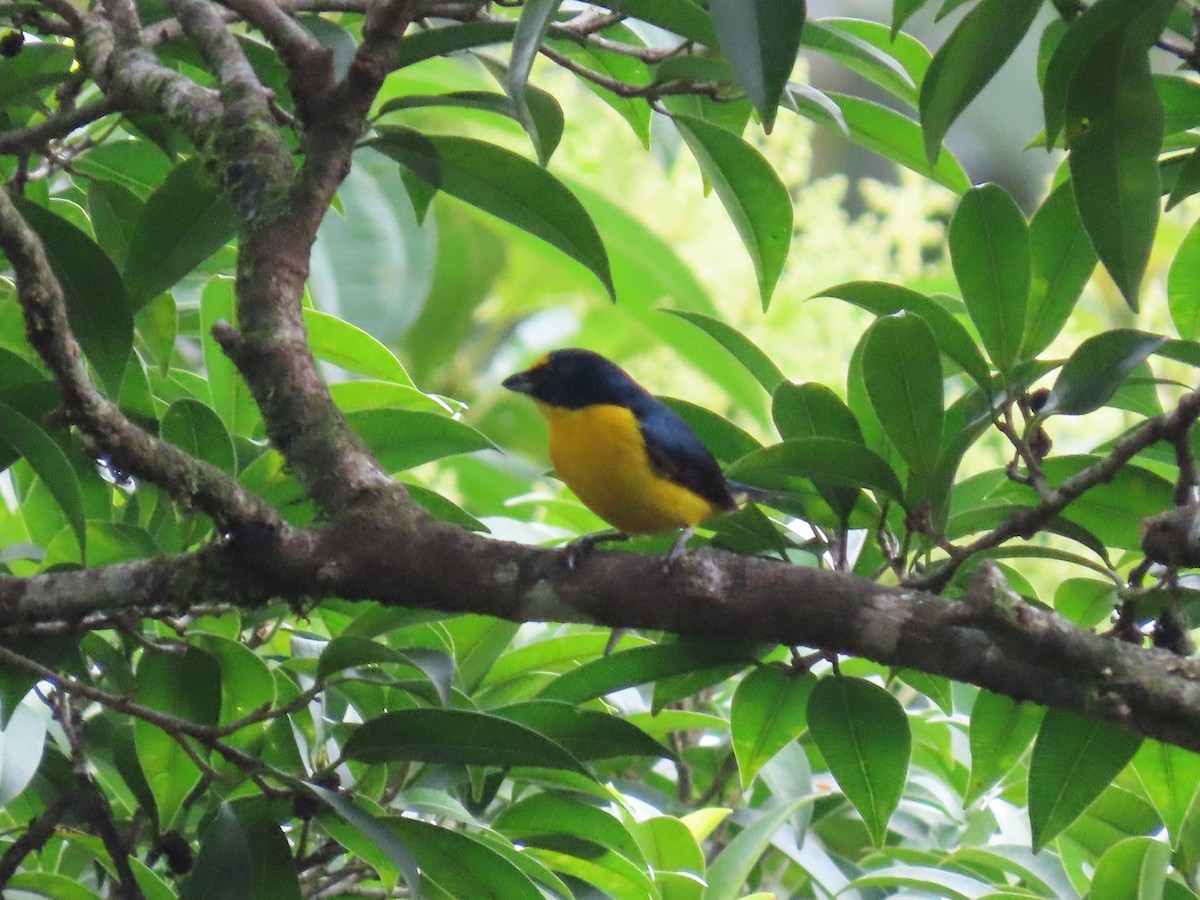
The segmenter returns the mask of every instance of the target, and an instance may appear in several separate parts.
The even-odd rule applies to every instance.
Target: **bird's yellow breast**
[[[614,405],[594,405],[575,410],[564,409],[539,402],[538,407],[550,425],[549,452],[559,478],[568,485],[586,506],[614,527],[628,534],[651,534],[697,524],[715,511],[710,502],[692,491],[657,474],[652,467],[635,415],[625,407]]]

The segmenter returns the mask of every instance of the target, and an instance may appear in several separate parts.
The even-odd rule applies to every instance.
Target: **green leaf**
[[[1052,149],[1066,121],[1068,93],[1072,85],[1080,78],[1079,71],[1084,60],[1100,38],[1112,29],[1126,26],[1144,11],[1153,12],[1152,5],[1164,6],[1168,0],[1151,0],[1151,4],[1136,4],[1123,0],[1099,0],[1073,19],[1055,47],[1047,63],[1043,83],[1043,98],[1046,147]]]
[[[710,181],[736,228],[754,264],[764,311],[768,305],[791,245],[793,220],[791,199],[786,186],[761,154],[738,136],[702,119],[690,116],[677,115],[675,124],[703,172]]]
[[[977,695],[972,709],[969,734],[971,757],[971,774],[964,800],[964,807],[972,804],[1015,767],[1033,740],[1042,722],[1044,708],[1031,703],[1019,701],[981,689]]]
[[[1032,281],[1020,354],[1024,358],[1034,358],[1050,344],[1062,329],[1096,266],[1097,257],[1081,221],[1075,204],[1072,184],[1066,181],[1057,187],[1035,212],[1029,227],[1029,242],[1032,253]]]
[[[607,0],[598,4],[618,13],[631,16],[669,31],[688,39],[710,47],[716,47],[719,41],[711,16],[693,0]]]
[[[133,322],[128,299],[119,275],[107,255],[86,233],[48,210],[20,197],[12,197],[21,214],[42,240],[48,261],[63,290],[71,329],[110,397],[118,397],[133,343]]]
[[[592,271],[610,294],[614,293],[608,258],[599,234],[585,209],[569,190],[541,167],[518,155],[499,147],[475,139],[447,136],[425,136],[409,129],[385,128],[369,145],[397,161],[432,185],[522,229],[556,247]]]
[[[745,827],[727,844],[710,864],[706,875],[707,887],[704,894],[705,900],[736,900],[743,897],[743,887],[762,856],[769,848],[776,833],[801,809],[819,799],[818,795],[811,794],[803,797],[788,799],[762,810],[754,821]]]
[[[213,337],[212,327],[222,321],[236,328],[237,320],[233,279],[219,277],[211,279],[205,286],[200,300],[200,337],[212,406],[232,434],[249,435],[253,433],[261,418],[247,385],[231,360]]]
[[[720,48],[733,68],[739,83],[759,113],[766,133],[770,133],[782,93],[794,67],[805,23],[805,1],[800,0],[711,0],[709,7]]]
[[[74,53],[69,46],[48,41],[44,42],[26,41],[20,52],[14,56],[0,59],[0,109],[13,105],[37,104],[36,96],[38,92],[67,78],[74,62]]]
[[[589,662],[551,682],[540,694],[541,699],[558,700],[571,703],[581,703],[624,688],[655,681],[669,676],[721,667],[737,663],[748,664],[755,660],[759,646],[739,641],[712,641],[697,639],[680,639],[675,642],[641,647],[618,652]]]
[[[1180,164],[1172,185],[1165,169],[1163,173],[1163,187],[1169,187],[1169,194],[1165,210],[1170,211],[1184,199],[1200,191],[1200,147],[1190,153]]]
[[[889,889],[887,894],[906,894],[902,889],[907,888],[918,895],[933,896],[950,900],[977,900],[986,896],[998,900],[997,896],[992,894],[993,885],[957,872],[935,867],[897,864],[871,870],[852,879],[846,886],[847,891],[875,888]]]
[[[881,282],[857,281],[846,283],[822,290],[817,296],[840,299],[881,316],[891,315],[903,310],[916,314],[932,329],[940,351],[952,360],[980,386],[990,391],[992,387],[989,366],[967,329],[948,311],[938,303],[922,294],[899,285]]]
[[[222,190],[215,186],[204,169],[204,161],[198,156],[175,168],[147,200],[136,226],[123,272],[131,307],[134,311],[154,297],[170,288],[225,245],[238,232],[239,220],[233,205]]]
[[[593,710],[580,709],[574,704],[558,701],[541,699],[521,702],[491,709],[489,713],[528,727],[559,744],[580,761],[587,761],[625,756],[670,757],[671,752],[640,729],[621,718]]]
[[[812,437],[830,437],[859,443],[863,442],[861,429],[852,411],[830,388],[815,382],[800,384],[784,381],[779,384],[772,397],[772,418],[780,434],[785,440]]]
[[[660,815],[636,823],[633,830],[664,900],[701,900],[705,890],[703,879],[706,867],[704,853],[688,826],[679,818]]]
[[[1141,737],[1112,725],[1063,710],[1052,709],[1047,711],[1037,737],[1030,765],[1029,784],[1029,812],[1034,852],[1039,851],[1082,814],[1133,757],[1142,741]]]
[[[1178,849],[1184,837],[1184,826],[1190,815],[1197,807],[1197,801],[1200,796],[1200,754],[1147,738],[1133,758],[1133,769],[1167,829],[1172,849]]]
[[[253,876],[255,863],[246,833],[229,803],[221,803],[201,839],[201,849],[180,893],[181,900],[255,900]]]
[[[911,16],[926,4],[929,0],[894,0],[891,27],[891,34],[894,40],[899,34],[900,30]]]
[[[506,88],[519,120],[540,152],[544,140],[539,134],[538,120],[533,116],[526,98],[528,79],[539,49],[553,21],[562,0],[527,0],[522,6],[519,19],[514,34]]]
[[[855,19],[809,19],[805,25],[802,40],[803,45],[824,53],[913,106],[917,103],[916,82],[904,66],[889,54],[891,47],[886,26]],[[878,31],[864,31],[870,25],[878,25]],[[865,39],[858,34],[870,35],[875,41]],[[930,59],[926,50],[924,60]]]
[[[943,385],[934,334],[922,318],[911,314],[901,313],[878,319],[865,334],[862,361],[864,381],[870,402],[887,436],[914,472],[929,472],[936,466],[939,454],[943,420]]]
[[[1172,320],[1180,337],[1188,341],[1193,341],[1200,337],[1200,222],[1196,222],[1188,231],[1178,249],[1170,267],[1167,287],[1169,308]]]
[[[508,96],[485,91],[458,91],[443,94],[425,95],[408,95],[395,98],[383,104],[377,112],[379,116],[408,109],[445,106],[486,111],[506,116],[521,123],[521,117],[513,100]],[[525,98],[528,114],[535,127],[531,133],[540,162],[545,165],[560,142],[564,126],[563,111],[553,95],[527,84]]]
[[[491,766],[536,766],[565,769],[587,774],[580,762],[561,745],[530,728],[491,714],[461,709],[413,708],[390,712],[369,721],[358,728],[344,745],[343,754],[346,758],[371,763],[399,760]]]
[[[964,18],[934,56],[921,87],[920,109],[926,155],[931,163],[936,160],[944,137],[955,120],[991,79],[1020,43],[1042,5],[1041,0],[982,0]]]
[[[95,230],[96,240],[118,268],[123,266],[135,234],[136,224],[141,215],[142,201],[130,190],[118,182],[95,178],[87,181],[87,206],[89,215]]]
[[[617,852],[632,861],[642,862],[640,849],[634,836],[620,819],[597,806],[569,797],[546,791],[524,797],[502,811],[496,818],[494,824],[496,830],[514,840],[528,845],[556,847],[563,836],[587,842],[593,846],[587,848],[589,852],[603,848]]]
[[[1071,176],[1079,214],[1098,256],[1133,311],[1137,310],[1139,286],[1147,266],[1158,219],[1161,189],[1157,158],[1162,143],[1163,111],[1150,74],[1148,50],[1159,34],[1157,19],[1174,4],[1173,0],[1152,0],[1129,24],[1113,27],[1098,38],[1082,58],[1066,96],[1066,132]]]
[[[80,545],[82,562],[86,560],[86,544],[85,511],[81,486],[71,463],[61,448],[35,423],[7,405],[0,402],[0,445],[6,445],[16,454],[24,458],[48,489],[63,512]]]
[[[425,60],[480,46],[504,43],[511,40],[518,24],[514,22],[457,22],[444,27],[429,28],[422,30],[411,30],[397,43],[396,68],[403,68]]]
[[[183,655],[146,650],[137,668],[137,700],[140,704],[199,725],[214,726],[218,723],[221,703],[221,672],[216,660],[209,654],[192,646]],[[134,723],[137,754],[148,783],[155,797],[160,826],[165,829],[170,827],[185,799],[200,780],[201,772],[175,739],[158,727],[138,718]]]
[[[765,353],[739,331],[718,318],[700,313],[674,309],[665,309],[664,312],[677,317],[699,328],[715,340],[751,373],[754,377],[768,392],[772,392],[784,379],[783,373]]]
[[[643,60],[589,43],[582,44],[566,40],[551,40],[547,43],[555,50],[585,68],[620,82],[636,85],[648,85],[651,81],[650,69]],[[641,97],[624,97],[583,77],[578,81],[619,114],[630,126],[644,148],[649,149],[651,141],[651,107]],[[617,25],[603,30],[600,35],[610,39],[614,35],[626,38],[620,43],[637,42],[637,36],[623,26]],[[622,12],[627,11],[626,5],[622,3]],[[692,0],[683,0],[690,7]],[[702,14],[698,7],[692,7]]]
[[[739,684],[734,694],[730,716],[732,742],[743,789],[748,789],[759,769],[786,745],[800,736],[807,728],[806,712],[809,695],[817,679],[809,673],[801,675],[778,666],[761,666],[748,674]]]
[[[1118,604],[1117,589],[1112,582],[1086,578],[1069,578],[1059,583],[1055,591],[1053,605],[1055,610],[1082,628],[1093,628],[1103,622],[1107,621]]]
[[[409,667],[417,670],[431,681],[443,706],[449,706],[451,701],[451,691],[455,669],[454,659],[445,653],[419,647],[402,650],[396,650],[384,644],[361,637],[343,634],[331,640],[322,652],[318,662],[317,678],[327,679],[336,672],[369,664],[390,663]]]
[[[135,327],[137,334],[144,343],[148,357],[148,364],[152,363],[160,376],[165,377],[169,374],[176,339],[178,335],[178,312],[173,296],[168,293],[159,296],[144,306],[135,316]]]
[[[1130,329],[1115,329],[1094,336],[1084,341],[1065,362],[1039,414],[1083,415],[1098,409],[1109,400],[1125,380],[1126,376],[1166,342],[1165,337]]]
[[[0,804],[7,806],[24,791],[37,774],[44,753],[49,710],[39,706],[20,703],[13,712],[0,736]]]
[[[1029,231],[1024,217],[1008,193],[999,185],[989,184],[971,190],[961,197],[949,227],[949,242],[954,271],[969,315],[976,326],[992,360],[1001,371],[1007,372],[1017,359],[1024,332],[1031,280],[1031,255]]]
[[[668,397],[657,397],[681,417],[719,461],[729,463],[761,447],[758,441],[741,428],[706,408],[690,402]]]
[[[851,677],[824,677],[812,689],[808,704],[808,721],[811,736],[843,793],[861,815],[874,844],[881,847],[887,834],[888,822],[902,795],[909,763],[911,740],[907,718],[901,706],[891,694],[871,682]]]
[[[347,423],[364,441],[389,472],[397,472],[452,455],[486,449],[496,449],[492,442],[471,426],[442,414],[414,410],[389,408],[359,410],[345,414]]]
[[[393,832],[411,853],[420,869],[423,878],[431,880],[450,896],[483,900],[542,900],[543,896],[531,879],[507,858],[464,831],[447,829],[413,818],[393,816],[380,820],[383,826]]]
[[[171,404],[161,421],[161,437],[197,458],[205,461],[230,474],[236,473],[236,460],[232,441],[219,416],[208,406],[195,399],[185,398]]]
[[[400,361],[386,346],[366,332],[335,316],[307,307],[303,312],[305,326],[308,333],[310,349],[318,359],[338,366],[350,372],[370,378],[411,386],[413,382]]]
[[[1130,837],[1111,846],[1097,861],[1088,900],[1161,900],[1171,859],[1170,846],[1150,837]]]
[[[899,501],[903,500],[903,489],[895,473],[882,457],[856,442],[826,437],[813,437],[787,440],[754,452],[740,459],[726,470],[727,477],[765,488],[787,490],[793,479],[803,479],[843,488],[865,488]]]
[[[121,522],[89,520],[86,524],[86,561],[89,566],[97,566],[137,559],[143,559],[159,555],[161,550],[147,531],[139,527]],[[63,528],[46,546],[42,563],[45,568],[64,563],[75,564],[82,556],[77,536],[71,528]]]
[[[352,831],[337,836],[338,841],[353,851],[357,850],[356,855],[368,861],[386,883],[394,888],[398,874],[402,874],[412,896],[419,896],[420,873],[417,862],[406,844],[383,818],[369,814],[347,795],[309,782],[307,789],[327,804]],[[388,865],[395,867],[391,872],[382,871]],[[361,846],[353,847],[356,842],[361,842]],[[382,856],[374,858],[382,850]],[[330,824],[338,819],[329,819]]]

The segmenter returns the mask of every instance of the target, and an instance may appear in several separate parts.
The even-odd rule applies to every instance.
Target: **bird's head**
[[[553,351],[542,357],[529,368],[508,377],[502,383],[503,387],[516,392],[526,394],[541,404],[564,409],[579,409],[596,404],[626,405],[645,392],[626,372],[614,363],[597,353],[581,349],[572,348]]]

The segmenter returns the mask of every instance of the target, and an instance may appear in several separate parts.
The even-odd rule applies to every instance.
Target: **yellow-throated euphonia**
[[[681,418],[632,379],[623,369],[599,354],[581,349],[561,349],[545,355],[532,366],[503,380],[504,388],[530,396],[549,425],[549,453],[557,474],[592,511],[621,532],[602,539],[686,529],[668,556],[668,565],[684,548],[692,527],[715,513],[736,509],[736,499],[715,458]]]

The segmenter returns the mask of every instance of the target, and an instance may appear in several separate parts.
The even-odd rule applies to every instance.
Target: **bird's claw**
[[[612,531],[580,536],[564,546],[564,559],[567,570],[574,570],[584,558],[599,544],[629,540],[629,536],[621,532]]]
[[[665,557],[663,563],[663,571],[664,575],[669,575],[680,558],[682,558],[688,551],[687,545],[694,533],[693,529],[689,527],[684,529],[672,545]]]

